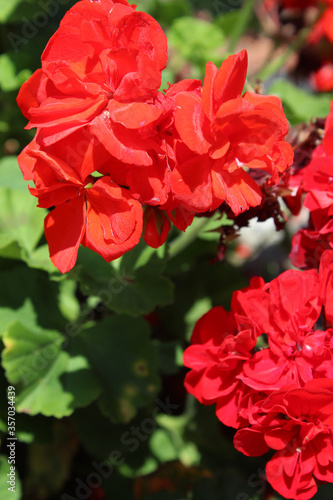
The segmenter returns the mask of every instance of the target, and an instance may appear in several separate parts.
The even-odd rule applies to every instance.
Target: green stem
[[[301,30],[296,38],[290,45],[285,52],[278,57],[267,63],[264,67],[254,78],[255,79],[263,80],[264,81],[268,79],[280,70],[284,66],[288,59],[293,53],[298,52],[303,45],[307,38],[309,33],[309,28],[305,28]]]
[[[239,16],[237,17],[237,21],[234,26],[231,32],[229,45],[228,52],[233,53],[241,37],[246,30],[252,18],[253,14],[254,4],[256,0],[245,0],[243,5],[239,12]]]
[[[186,230],[186,231],[179,236],[170,243],[168,251],[169,259],[171,259],[180,253],[196,239],[198,235],[205,226],[210,222],[210,218],[203,217],[201,218],[195,218],[192,224]]]

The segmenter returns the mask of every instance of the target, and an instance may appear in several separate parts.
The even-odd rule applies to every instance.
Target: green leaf
[[[44,221],[47,211],[36,207],[37,201],[29,192],[27,184],[24,180],[18,165],[16,157],[10,156],[0,159],[0,256],[13,259],[22,259],[31,267],[45,270],[51,273],[59,273],[51,261],[49,255],[48,245],[46,245],[36,248],[44,230]]]
[[[58,331],[27,328],[17,321],[10,324],[3,337],[5,348],[2,354],[2,362],[8,381],[16,387],[16,405],[17,411],[35,415],[40,413],[46,416],[52,416],[59,418],[70,415],[76,406],[86,406],[98,396],[100,389],[97,381],[91,371],[87,359],[79,354],[71,356],[61,348],[65,338]]]
[[[17,158],[14,156],[7,156],[0,159],[0,188],[8,188],[16,190],[29,194],[27,183],[24,179],[18,165]],[[36,205],[36,199],[35,202]]]
[[[77,284],[74,280],[65,279],[59,283],[59,307],[64,317],[70,321],[75,321],[79,318],[80,310],[80,305],[75,295]]]
[[[162,374],[169,375],[176,374],[183,365],[182,357],[183,355],[183,349],[179,340],[175,340],[173,341],[155,342],[158,350],[159,360],[159,370]]]
[[[144,433],[147,437],[138,445],[134,454],[131,439],[132,433],[131,431],[132,425],[141,427],[143,420],[143,416],[148,414],[146,409],[139,411],[137,417],[132,421],[130,427],[127,423],[119,424],[115,424],[107,417],[102,414],[96,402],[87,407],[77,409],[70,418],[74,425],[83,447],[88,451],[89,455],[96,457],[100,461],[109,459],[111,463],[117,467],[123,462],[129,463],[137,467],[142,461],[149,450],[148,443],[148,434]],[[91,422],[94,422],[94,433],[91,432]],[[149,417],[153,417],[153,413],[149,413]]]
[[[178,452],[176,446],[172,440],[170,435],[166,430],[162,429],[158,429],[152,436],[150,440],[150,446],[151,450],[156,458],[161,462],[165,462],[178,459]]]
[[[157,460],[150,456],[145,458],[145,459],[143,464],[138,468],[137,467],[133,468],[129,464],[125,463],[124,465],[120,466],[120,470],[122,475],[128,478],[135,478],[151,474],[157,470],[158,464]]]
[[[330,103],[333,97],[333,94],[324,94],[316,95],[310,94],[286,80],[277,80],[268,88],[268,93],[276,95],[281,98],[287,118],[294,125],[301,122],[308,122],[312,119],[325,117],[329,114],[330,108]]]
[[[235,10],[231,10],[228,12],[224,12],[216,17],[214,20],[215,24],[220,27],[224,34],[228,37],[230,36],[238,19],[239,15],[239,10],[237,9],[233,9]]]
[[[35,312],[34,307],[30,299],[26,298],[21,307],[16,310],[11,308],[1,307],[0,311],[0,315],[1,327],[0,334],[2,335],[6,329],[7,325],[16,320],[19,320],[23,323],[28,326],[36,326],[37,317]]]
[[[21,500],[21,485],[17,470],[15,465],[9,464],[7,456],[0,455],[0,496],[1,500]],[[6,481],[10,481],[11,477],[7,475],[11,473],[10,467],[15,467],[15,487]],[[14,487],[13,491],[8,489]]]
[[[238,16],[236,20],[233,25],[233,28],[230,34],[230,40],[228,49],[232,52],[235,52],[236,47],[242,36],[246,30],[248,30],[252,20],[254,16],[254,4],[256,0],[244,0],[242,8],[238,10]]]
[[[185,411],[182,415],[176,416],[161,414],[157,416],[157,421],[163,429],[164,433],[163,440],[166,441],[167,437],[177,452],[177,458],[186,466],[199,465],[201,456],[196,444],[188,440],[185,430],[193,420],[195,413],[193,405],[193,399],[188,399],[192,403],[187,405]],[[162,459],[163,455],[157,451],[157,443],[155,443],[155,447],[153,448],[154,454]],[[169,454],[170,452],[170,443],[169,445]]]
[[[218,242],[221,233],[220,231],[223,226],[231,226],[234,224],[234,220],[228,219],[226,214],[221,215],[218,212],[208,219],[207,224],[203,228],[198,234],[198,238],[209,241],[214,241]]]
[[[54,8],[48,11],[47,2],[36,2],[36,0],[12,0],[8,2],[5,0],[0,0],[0,23],[4,23],[8,22],[13,23],[22,23],[21,38],[26,42],[22,41],[21,43],[30,43],[32,38],[37,37],[43,27],[52,20],[59,10],[63,9],[62,5],[66,4],[69,1],[63,0],[60,4],[60,8],[58,4],[58,9],[54,12]],[[42,15],[45,21],[42,21]],[[26,49],[27,52],[30,49]]]
[[[212,308],[212,303],[210,297],[204,297],[199,299],[194,302],[192,307],[188,310],[184,318],[187,326],[186,333],[186,338],[189,340],[192,334],[194,326],[199,319]]]
[[[176,19],[180,17],[190,15],[191,13],[191,3],[187,0],[182,0],[182,2],[175,0],[167,0],[169,1],[161,0],[155,0],[155,4],[153,8],[149,12],[152,17],[156,18],[163,25],[169,25]]]
[[[171,303],[173,299],[173,285],[171,281],[162,275],[166,263],[165,258],[160,257],[158,251],[150,248],[145,243],[141,243],[114,263],[108,264],[100,256],[85,248],[80,249],[77,265],[69,276],[79,281],[83,292],[88,295],[96,295],[103,301],[108,308],[118,313],[124,313],[134,316],[146,315],[157,307]]]
[[[13,0],[9,2],[6,0],[0,0],[0,23],[6,23],[12,13],[22,0]]]
[[[0,336],[4,333],[9,323],[15,319],[23,323],[28,327],[33,327],[39,325],[48,329],[63,329],[65,322],[57,307],[58,297],[58,284],[49,280],[48,275],[44,272],[30,269],[22,263],[0,259],[0,278],[1,282],[0,293]]]
[[[19,89],[22,84],[30,77],[31,71],[27,69],[21,70],[18,74],[15,65],[13,61],[8,54],[4,54],[0,56],[0,89],[5,92],[13,91]]]
[[[44,218],[47,211],[40,209],[36,209],[36,199],[28,193],[22,193],[21,191],[4,188],[0,188],[0,256],[11,257],[6,247],[11,246],[13,249],[13,244],[17,243],[18,247],[27,252],[28,254],[34,250],[43,233],[44,223]],[[13,258],[17,258],[17,250],[13,254]]]
[[[137,414],[137,409],[150,403],[159,390],[159,378],[157,374],[157,350],[150,340],[149,335],[149,327],[143,319],[134,319],[127,316],[117,315],[109,318],[82,332],[81,336],[86,348],[86,353],[91,365],[103,388],[103,392],[99,400],[99,405],[102,413],[117,423],[130,421]]]
[[[197,18],[184,16],[176,19],[168,32],[168,39],[169,45],[178,51],[183,58],[197,65],[203,70],[208,60],[213,62],[217,65],[221,64],[223,58],[222,53],[225,41],[225,37],[223,32],[218,26],[214,25],[210,22]]]
[[[21,257],[26,262],[28,266],[32,268],[44,270],[53,275],[61,276],[59,270],[55,267],[50,258],[49,252],[49,248],[47,244],[44,244],[35,249],[34,251],[28,254],[24,253]]]

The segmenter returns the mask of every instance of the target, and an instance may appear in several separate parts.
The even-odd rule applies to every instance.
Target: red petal
[[[284,472],[284,467],[286,459],[284,456],[285,452],[278,452],[273,457],[266,465],[266,469],[267,479],[274,489],[283,496],[290,499],[305,500],[310,500],[317,491],[317,486],[311,474],[301,475],[301,465],[297,465],[294,476],[288,477]],[[296,452],[292,457],[288,457],[289,460],[297,461],[298,455]]]
[[[167,60],[167,39],[161,27],[156,20],[146,13],[140,12],[133,12],[133,13],[125,17],[118,22],[119,34],[115,41],[121,45],[126,47],[135,53],[141,53],[147,56],[149,60],[158,64],[159,71],[161,71],[165,68]]]
[[[194,218],[194,213],[185,209],[181,204],[174,209],[170,211],[167,212],[169,217],[171,221],[179,230],[184,231],[192,222]]]
[[[264,454],[270,450],[266,443],[264,439],[264,432],[252,428],[246,429],[240,429],[236,434],[234,438],[234,445],[237,450],[248,456],[260,456]]]
[[[171,226],[169,221],[167,217],[159,210],[152,207],[147,207],[145,213],[144,218],[145,222],[144,239],[147,244],[153,248],[157,248],[161,246],[165,241],[167,237]]]
[[[76,261],[78,249],[84,235],[85,227],[85,208],[84,197],[80,196],[69,201],[57,207],[49,213],[45,219],[45,235],[49,246],[50,256],[53,263],[61,273],[67,272],[74,267]]]
[[[214,98],[216,109],[218,109],[222,103],[240,96],[243,90],[245,84],[247,71],[248,60],[246,51],[245,49],[237,54],[229,57],[223,62],[214,82]]]
[[[27,128],[42,127],[51,127],[59,124],[64,129],[76,128],[79,124],[83,125],[89,122],[105,108],[106,104],[105,95],[101,94],[92,98],[88,96],[83,98],[56,96],[58,97],[49,97],[42,102],[39,107],[30,109],[30,121]]]
[[[215,346],[220,346],[226,333],[233,333],[236,327],[236,323],[232,313],[225,311],[222,306],[215,306],[200,318],[195,325],[191,339],[191,344],[203,344],[212,339]]]
[[[237,215],[251,207],[257,206],[261,203],[262,195],[261,190],[255,182],[242,168],[239,168],[231,173],[224,170],[217,172],[215,170],[214,177],[212,171],[212,178],[215,183],[213,184],[214,194],[222,201],[226,201],[236,216]],[[223,200],[223,192],[225,194]]]
[[[173,170],[171,174],[172,188],[175,198],[183,204],[188,210],[192,210],[198,212],[204,212],[211,209],[213,204],[212,191],[211,169],[214,161],[207,155],[200,156],[198,155]]]
[[[30,119],[30,110],[33,108],[37,108],[39,104],[38,97],[38,93],[41,86],[41,81],[47,79],[45,75],[43,75],[43,69],[39,69],[33,73],[33,74],[21,87],[19,93],[17,97],[17,102],[23,114],[26,118]]]
[[[87,208],[87,224],[86,231],[85,246],[99,253],[108,262],[117,258],[135,246],[139,241],[142,229],[142,209],[141,204],[131,198],[129,191],[123,189],[111,182],[110,178],[103,178],[98,180],[91,189],[86,190]]]
[[[108,114],[103,113],[94,119],[90,126],[90,130],[98,139],[112,156],[114,156],[119,160],[129,164],[145,165],[146,166],[152,164],[152,159],[147,151],[147,144],[138,141],[133,135],[133,131],[126,131],[126,129],[120,125],[116,124],[113,125]]]
[[[209,135],[208,123],[202,108],[201,99],[194,94],[182,92],[176,96],[176,106],[174,114],[175,118],[175,126],[183,142],[193,151],[199,154],[207,153],[210,146],[210,144],[207,139]]]
[[[24,148],[17,158],[19,166],[22,172],[23,176],[26,181],[33,180],[33,175],[34,167],[36,162],[36,158],[30,155],[29,152],[32,149],[38,149],[38,145],[36,143],[34,139],[29,145]]]
[[[202,104],[203,110],[205,114],[210,121],[213,121],[216,109],[214,107],[214,84],[218,71],[217,67],[211,62],[208,62],[206,66],[205,77],[203,86],[202,91]]]
[[[125,127],[129,129],[137,129],[151,125],[158,121],[163,111],[163,110],[151,104],[139,102],[125,103],[121,103],[114,100],[111,100],[108,107],[110,114],[111,121],[122,124]]]
[[[168,173],[166,162],[163,163],[154,161],[152,165],[148,167],[142,167],[135,165],[129,168],[127,179],[127,183],[130,187],[132,196],[143,204],[148,204],[152,206],[163,205],[167,202],[170,188],[169,171]]]

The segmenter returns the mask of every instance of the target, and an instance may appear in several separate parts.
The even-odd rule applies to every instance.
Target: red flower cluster
[[[216,414],[223,423],[238,429],[234,440],[235,447],[247,455],[258,456],[272,449],[278,451],[268,463],[266,471],[268,480],[277,491],[287,498],[302,500],[310,499],[317,490],[313,476],[320,480],[333,481],[333,329],[319,330],[316,325],[323,308],[327,319],[333,318],[333,310],[328,297],[332,298],[333,282],[333,250],[324,253],[325,263],[319,274],[316,270],[300,271],[287,271],[266,285],[261,278],[254,278],[249,287],[233,293],[230,312],[216,306],[197,322],[191,340],[192,344],[184,352],[184,365],[192,369],[185,378],[186,389],[204,404],[216,404]]]
[[[45,221],[45,233],[53,263],[64,273],[74,267],[79,244],[92,248],[110,262],[136,245],[143,230],[146,243],[156,248],[165,241],[172,223],[183,231],[192,221],[195,213],[213,210],[226,201],[236,215],[260,203],[262,196],[260,188],[249,174],[248,169],[264,169],[271,184],[278,181],[279,175],[292,163],[293,149],[283,140],[289,127],[278,98],[261,96],[248,92],[242,95],[247,69],[247,55],[245,51],[228,58],[219,69],[208,62],[203,86],[199,80],[185,80],[169,87],[167,91],[160,93],[161,73],[167,62],[167,40],[158,23],[146,13],[138,12],[124,0],[80,0],[66,15],[42,54],[42,65],[22,87],[17,102],[29,121],[28,128],[37,128],[35,138],[19,156],[19,163],[25,179],[35,182],[30,192],[39,199],[39,206],[52,209]]]
[[[234,439],[234,446],[240,451],[249,456],[259,456],[272,449],[276,452],[266,465],[266,474],[268,480],[275,490],[289,499],[306,500],[312,497],[318,491],[314,478],[326,482],[333,482],[333,380],[323,379],[317,379],[307,382],[301,389],[294,386],[286,387],[273,393],[253,406],[251,414],[251,427],[242,429],[237,432]]]
[[[290,255],[293,264],[301,269],[318,268],[322,254],[327,249],[333,248],[333,222],[332,218],[333,212],[333,145],[332,141],[333,135],[333,104],[332,102],[330,115],[326,118],[324,141],[313,152],[310,163],[301,171],[296,180],[306,194],[304,204],[310,211],[310,218],[308,228],[299,230],[294,236],[292,242],[292,251]]]

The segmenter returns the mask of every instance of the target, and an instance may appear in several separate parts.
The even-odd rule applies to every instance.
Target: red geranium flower
[[[292,263],[296,266],[304,269],[313,268],[318,268],[321,257],[324,251],[333,247],[333,176],[332,172],[333,166],[333,105],[331,105],[331,111],[326,120],[323,142],[313,151],[310,163],[304,167],[302,175],[302,188],[306,193],[304,204],[310,211],[310,218],[308,227],[297,232],[294,236],[292,242],[292,250],[290,256]]]
[[[320,303],[324,306],[326,322],[329,322],[331,327],[333,326],[333,299],[332,301],[333,293],[333,250],[326,250],[322,255],[320,263],[319,272],[319,283],[320,287],[319,294]]]
[[[261,189],[245,169],[258,168],[266,171],[271,177],[268,182],[275,183],[292,159],[292,148],[283,140],[288,128],[279,99],[248,93],[241,97],[247,71],[247,57],[245,51],[225,61],[220,70],[208,62],[204,85],[198,80],[183,80],[160,93],[161,73],[167,61],[166,37],[157,22],[147,14],[139,12],[125,0],[80,0],[66,15],[42,54],[42,66],[21,88],[18,99],[22,111],[29,120],[28,128],[37,127],[35,139],[20,157],[20,164],[25,177],[34,181],[33,194],[39,198],[40,205],[49,208],[55,207],[46,220],[46,233],[53,260],[62,272],[72,267],[80,243],[95,249],[109,261],[136,245],[142,221],[141,206],[145,206],[144,237],[146,242],[155,248],[164,243],[172,223],[183,231],[192,222],[195,211],[213,210],[226,200],[236,214],[260,203]],[[73,223],[73,241],[60,236],[59,215],[71,207],[72,211],[67,220],[68,227]],[[124,227],[115,229],[116,217],[124,217]],[[89,177],[95,170],[104,177],[98,180]],[[84,152],[77,155],[78,144],[84,143]],[[85,231],[81,226],[82,219],[88,221]],[[92,212],[100,214],[93,219]]]
[[[262,198],[260,188],[247,172],[248,168],[265,170],[271,177],[271,183],[277,182],[279,172],[283,172],[292,162],[293,154],[292,147],[283,140],[288,131],[288,123],[282,110],[281,101],[276,97],[263,96],[248,92],[241,96],[245,82],[247,69],[247,54],[244,50],[238,54],[229,57],[218,70],[213,63],[208,63],[201,97],[188,92],[179,92],[176,97],[175,126],[180,138],[192,153],[179,161],[179,165],[172,171],[172,185],[175,196],[187,209],[199,212],[216,209],[224,200],[229,204],[234,213],[238,214],[252,206],[258,205]]]
[[[166,38],[161,28],[153,18],[143,12],[137,12],[124,0],[115,1],[109,0],[98,1],[82,0],[66,13],[57,31],[50,40],[42,56],[42,65],[22,87],[18,97],[18,102],[25,116],[30,120],[28,128],[36,127],[41,130],[38,136],[39,143],[49,145],[70,134],[78,128],[91,125],[108,150],[112,149],[112,155],[128,163],[151,164],[151,159],[136,137],[131,137],[131,132],[125,129],[139,128],[143,122],[147,126],[158,119],[162,111],[150,105],[156,96],[161,80],[161,72],[167,62],[167,45]],[[107,126],[107,140],[103,131]]]
[[[272,449],[277,451],[273,457],[266,465],[266,471],[267,479],[276,491],[288,499],[299,500],[308,500],[317,492],[317,488],[314,477],[321,481],[333,482],[333,380],[319,379],[310,381],[302,388],[286,387],[272,394],[252,407],[251,418],[252,427],[238,430],[233,441],[236,449],[249,456],[259,456]]]
[[[259,316],[256,321],[262,333],[267,334],[269,347],[260,350],[244,363],[242,373],[237,376],[248,386],[258,391],[268,392],[279,389],[283,386],[293,384],[297,386],[302,386],[309,380],[314,378],[333,377],[333,361],[332,352],[333,330],[321,331],[313,328],[321,312],[322,305],[319,300],[319,291],[318,274],[315,270],[306,272],[294,271],[286,271],[265,287],[267,309],[261,322]],[[255,303],[251,303],[252,308],[255,309]]]
[[[317,270],[303,271],[286,271],[270,283],[265,284],[262,279],[253,279],[250,286],[233,294],[230,312],[226,312],[222,307],[215,307],[197,322],[191,340],[192,345],[184,351],[184,364],[193,370],[186,375],[185,384],[187,390],[205,404],[216,403],[217,415],[222,422],[236,428],[242,426],[254,401],[262,398],[286,385],[304,386],[309,380],[326,377],[333,378],[333,328],[325,331],[318,330],[315,326],[322,309],[322,301],[319,296],[319,283]],[[329,292],[329,276],[322,277],[323,285]]]
[[[132,198],[130,192],[114,183],[109,176],[97,178],[91,176],[92,171],[104,165],[106,158],[104,149],[91,135],[91,141],[87,141],[87,135],[78,130],[73,135],[78,145],[82,145],[81,155],[76,151],[73,155],[72,140],[64,139],[54,146],[40,150],[34,140],[19,156],[19,163],[26,179],[33,179],[36,188],[30,188],[31,193],[39,199],[39,206],[45,208],[55,207],[45,218],[45,235],[49,246],[51,259],[55,266],[63,273],[67,272],[75,265],[78,249],[81,244],[97,252],[108,261],[115,259],[135,246],[139,241],[142,229],[142,205]]]
[[[255,321],[245,315],[238,314],[238,310],[225,311],[223,307],[215,307],[203,316],[195,326],[191,340],[192,345],[187,348],[184,353],[184,365],[192,369],[185,378],[185,388],[203,404],[211,404],[216,403],[216,413],[219,419],[226,425],[238,428],[246,423],[249,401],[253,395],[256,400],[257,394],[243,383],[240,378],[244,362],[250,358],[257,341],[257,327]],[[248,289],[250,295],[252,287]]]

